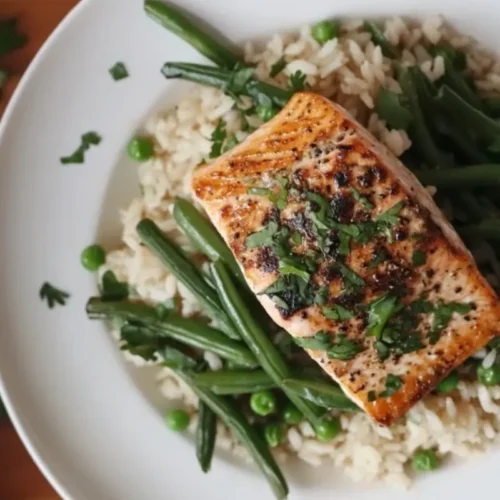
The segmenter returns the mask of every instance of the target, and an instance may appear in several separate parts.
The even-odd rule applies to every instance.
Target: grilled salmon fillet
[[[422,185],[392,154],[342,108],[313,92],[296,93],[281,112],[235,148],[210,164],[199,167],[193,176],[192,191],[237,258],[251,288],[274,321],[289,332],[309,354],[343,389],[350,398],[381,424],[388,425],[404,414],[452,370],[489,342],[498,332],[500,308],[497,296],[478,270],[469,252]]]

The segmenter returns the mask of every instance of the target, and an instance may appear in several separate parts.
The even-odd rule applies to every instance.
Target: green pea
[[[253,412],[258,415],[262,416],[266,416],[271,414],[275,412],[277,404],[276,398],[274,394],[270,391],[260,391],[253,394],[250,399],[250,406]]]
[[[151,158],[154,154],[154,146],[150,138],[144,137],[134,137],[129,143],[127,149],[129,157],[133,160],[138,162],[142,162],[146,161]]]
[[[264,433],[265,439],[268,445],[272,448],[278,446],[282,441],[284,437],[285,431],[283,425],[276,423],[270,423],[264,426]]]
[[[303,415],[297,407],[291,403],[288,403],[285,408],[283,412],[283,418],[286,423],[290,425],[296,425],[300,423],[303,419]]]
[[[278,112],[277,108],[272,107],[268,107],[259,105],[256,109],[256,112],[258,116],[262,121],[266,122],[273,118]]]
[[[436,391],[440,393],[448,393],[454,391],[457,387],[460,379],[457,371],[453,371],[437,385]]]
[[[482,365],[477,366],[477,377],[480,382],[487,386],[491,386],[500,384],[500,364],[495,364],[487,369]]]
[[[422,472],[430,471],[436,469],[439,465],[439,460],[436,454],[433,450],[418,450],[414,455],[412,461],[412,465],[415,470]]]
[[[322,21],[312,26],[311,31],[312,36],[318,43],[323,44],[332,39],[338,37],[339,29],[339,23],[335,21]]]
[[[84,249],[81,254],[81,262],[84,268],[88,270],[93,272],[98,270],[100,266],[104,264],[106,259],[106,255],[105,251],[102,246],[95,244]]]
[[[333,440],[341,431],[340,421],[335,418],[324,419],[324,420],[315,426],[315,431],[317,439],[322,442],[329,442]]]
[[[165,420],[168,428],[174,431],[179,432],[186,430],[189,425],[190,420],[190,416],[186,411],[179,409],[172,409],[167,412],[165,416]]]

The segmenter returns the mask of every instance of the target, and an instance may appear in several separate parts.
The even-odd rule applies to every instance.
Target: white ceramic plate
[[[1,392],[14,423],[35,460],[62,496],[76,500],[238,499],[271,498],[266,482],[256,472],[219,455],[209,475],[199,473],[191,442],[164,429],[158,397],[146,387],[150,377],[130,372],[102,326],[85,318],[84,307],[87,297],[96,292],[94,279],[79,266],[80,249],[95,241],[117,245],[119,230],[117,209],[127,203],[136,190],[135,167],[123,155],[125,144],[146,115],[166,96],[174,102],[184,90],[183,84],[166,82],[158,72],[165,60],[199,60],[197,53],[145,17],[141,0],[86,0],[68,16],[43,48],[23,80],[4,117],[0,138],[0,346]],[[440,13],[493,49],[498,41],[500,8],[495,0],[460,2],[453,0],[363,0],[291,2],[287,0],[254,0],[243,2],[224,0],[183,0],[182,5],[219,29],[235,42],[288,29],[325,17],[340,16],[371,17],[399,14],[421,16]],[[482,458],[443,469],[418,481],[405,498],[439,498],[470,499],[475,493],[495,495],[500,455],[492,452]],[[311,470],[304,466],[290,473],[291,498],[396,500],[403,494],[380,487],[356,487],[328,469]],[[81,133],[94,129],[103,135],[103,143],[88,153],[86,164],[62,167],[57,158],[74,150]],[[50,281],[72,293],[68,306],[49,311],[37,296],[43,281]],[[131,78],[115,84],[107,69],[118,60],[126,61]]]

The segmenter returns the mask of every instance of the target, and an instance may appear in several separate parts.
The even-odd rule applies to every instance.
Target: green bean
[[[419,170],[414,172],[424,185],[431,185],[443,189],[452,189],[456,188],[469,189],[473,189],[479,187],[489,187],[495,185],[500,185],[500,164],[485,164],[481,165],[474,165],[463,167],[427,170]]]
[[[154,308],[139,302],[115,301],[103,301],[98,298],[90,298],[86,306],[87,315],[92,319],[108,319],[119,318],[126,321],[138,322],[146,327],[145,332],[150,331],[152,336],[165,336],[176,340],[186,345],[196,348],[213,352],[223,358],[248,367],[255,367],[259,365],[253,353],[241,343],[229,338],[219,330],[210,327],[193,318],[185,318],[173,312],[160,313]]]
[[[196,452],[197,458],[203,472],[208,472],[210,468],[214,452],[216,439],[217,427],[217,416],[208,405],[203,402],[200,402],[198,410],[198,420],[196,434]]]
[[[365,21],[364,25],[364,29],[370,33],[372,37],[373,42],[381,47],[382,52],[384,56],[395,59],[399,58],[401,54],[400,53],[399,49],[391,44],[384,35],[384,34],[381,28],[377,23],[369,21]]]
[[[256,370],[252,371],[246,370],[220,370],[222,371],[204,372],[194,375],[193,378],[196,384],[202,387],[206,387],[216,394],[220,395],[239,394],[245,394],[268,389],[274,389],[278,387],[276,383],[271,379],[267,373],[262,370]]]
[[[137,231],[142,241],[161,261],[198,299],[209,315],[221,325],[221,329],[230,337],[236,339],[238,335],[231,320],[222,307],[215,291],[206,281],[199,270],[185,256],[179,247],[165,236],[154,222],[148,219],[142,219],[137,226]]]
[[[500,116],[500,97],[490,97],[483,100],[483,106],[486,110],[489,115],[496,118]]]
[[[224,91],[228,91],[235,73],[231,70],[189,63],[177,63],[169,62],[164,65],[162,69],[162,74],[168,79],[176,78],[214,87]],[[238,89],[241,94],[251,97],[256,105],[263,104],[260,100],[265,96],[273,104],[280,108],[284,106],[292,96],[293,92],[289,90],[285,90],[258,80],[252,77],[248,79],[242,88]]]
[[[290,378],[282,381],[282,385],[288,392],[296,394],[320,406],[330,409],[336,409],[354,411],[359,411],[359,407],[346,396],[342,389],[333,383],[324,382],[315,380]]]
[[[481,238],[498,241],[500,240],[500,218],[491,218],[489,219],[485,219],[477,223],[469,225],[459,228],[459,232],[463,237],[470,238]]]
[[[445,83],[473,107],[481,111],[483,107],[481,100],[466,81],[461,73],[455,69],[453,63],[448,54],[438,50],[437,54],[443,57],[445,65],[445,72],[443,78]]]
[[[439,166],[444,167],[449,165],[449,161],[436,145],[427,127],[419,101],[418,94],[413,73],[410,68],[400,68],[398,79],[403,92],[406,96],[409,108],[413,116],[413,120],[409,130],[411,138],[429,166],[434,167]]]
[[[231,316],[241,337],[252,351],[265,371],[278,386],[283,379],[290,377],[291,372],[281,354],[269,337],[255,320],[251,312],[246,306],[223,263],[218,261],[211,265],[215,285],[222,303],[226,310]],[[284,392],[311,422],[317,422],[323,413],[320,409],[292,393]]]
[[[461,124],[449,119],[443,111],[440,106],[436,105],[435,98],[439,90],[436,87],[417,66],[411,70],[418,96],[425,118],[433,129],[438,133],[448,138],[462,157],[468,162],[479,163],[487,163],[489,159],[487,155],[477,147],[474,140],[463,127]]]
[[[156,0],[145,0],[144,7],[147,14],[165,28],[186,41],[198,51],[219,66],[231,68],[235,67],[241,60],[240,55],[234,52],[222,44],[199,26],[196,25],[175,7]]]
[[[246,285],[245,279],[242,272],[231,251],[224,241],[209,221],[204,217],[200,213],[190,202],[183,198],[177,197],[174,204],[173,216],[179,226],[200,251],[212,261],[221,260],[227,265],[233,274],[237,278]]]
[[[264,474],[277,498],[282,499],[286,498],[288,493],[288,487],[285,479],[264,441],[254,428],[249,425],[245,418],[236,408],[233,402],[228,398],[216,395],[207,389],[197,386],[191,378],[186,374],[181,371],[177,373],[193,390],[198,396],[222,421],[231,430],[233,434],[248,450],[252,456],[254,461]]]
[[[467,102],[447,85],[443,85],[440,89],[436,100],[457,122],[463,124],[480,136],[492,142],[496,140],[500,137],[500,124],[486,115],[481,111],[472,106]]]

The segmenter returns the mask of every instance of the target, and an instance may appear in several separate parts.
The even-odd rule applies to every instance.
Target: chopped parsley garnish
[[[339,240],[338,252],[340,255],[345,256],[349,255],[350,251],[351,236],[344,232],[339,232],[338,236]]]
[[[242,67],[244,68],[235,68],[235,69],[227,86],[226,91],[227,94],[238,100],[238,98],[243,92],[246,86],[249,82],[252,77],[254,72],[253,68]]]
[[[309,349],[318,350],[327,350],[332,344],[333,340],[332,335],[326,332],[321,331],[310,337],[295,337],[294,339],[295,343],[301,347]]]
[[[362,347],[356,340],[348,339],[345,335],[339,334],[334,344],[328,349],[327,354],[330,359],[345,360],[350,360],[364,349]]]
[[[120,349],[141,357],[146,360],[157,361],[157,352],[160,347],[160,342],[148,328],[140,325],[124,324],[120,330],[120,338],[121,342]]]
[[[306,76],[303,72],[299,71],[296,71],[296,72],[290,75],[288,84],[289,88],[292,92],[296,92],[303,91],[306,87]]]
[[[292,231],[291,238],[292,242],[296,245],[301,245],[303,241],[303,237],[301,233],[294,231],[293,233]]]
[[[109,72],[114,80],[117,81],[122,80],[130,76],[129,75],[127,68],[123,62],[116,62],[109,70]]]
[[[275,221],[271,221],[264,228],[259,231],[248,236],[245,243],[247,249],[251,248],[255,248],[260,246],[271,245],[273,242],[273,236],[277,233],[278,229],[278,225]]]
[[[403,382],[402,378],[396,375],[390,374],[386,377],[385,386],[385,390],[379,394],[380,397],[385,398],[389,397],[396,393],[402,386]]]
[[[447,327],[451,320],[454,313],[464,315],[471,311],[474,305],[470,303],[459,303],[455,302],[445,303],[441,301],[436,305],[434,306],[433,315],[432,330],[429,336],[430,343],[435,343],[439,338],[441,332]]]
[[[265,196],[273,203],[274,203],[279,210],[283,210],[287,206],[288,198],[287,181],[284,177],[283,179],[277,179],[277,191],[276,189],[257,187],[252,187],[248,189],[249,194]]]
[[[412,264],[417,267],[425,264],[426,260],[426,253],[420,250],[415,250],[412,255]]]
[[[269,75],[272,78],[276,77],[286,66],[287,62],[283,55],[282,57],[275,62],[272,66]]]
[[[299,266],[293,259],[287,258],[283,258],[279,263],[279,270],[281,274],[286,275],[292,274],[297,276],[307,282],[310,278],[310,273],[306,270]]]
[[[370,210],[374,208],[374,205],[364,196],[356,189],[355,188],[351,188],[352,190],[354,199],[359,202],[365,209]]]
[[[71,155],[64,157],[59,158],[62,164],[80,164],[84,163],[86,150],[90,150],[91,146],[95,146],[99,145],[102,139],[98,133],[93,131],[89,131],[81,136],[81,144]]]
[[[367,393],[367,398],[368,402],[374,402],[377,398],[376,392],[372,390]]]
[[[386,261],[390,258],[390,256],[384,248],[377,248],[374,252],[372,256],[372,259],[368,267],[370,269],[376,268],[378,265]]]
[[[275,193],[273,190],[269,196],[269,200],[274,203],[279,210],[283,210],[287,206],[288,198],[287,181],[284,177],[278,180],[279,189]]]
[[[354,340],[348,339],[345,334],[341,334],[336,337],[332,334],[321,331],[311,337],[295,337],[296,344],[307,349],[327,351],[327,355],[330,359],[347,360],[351,359],[363,350],[361,345]]]
[[[119,281],[114,273],[110,269],[103,274],[101,281],[100,292],[102,300],[114,301],[117,300],[123,300],[129,296],[129,288],[127,283],[123,283]]]
[[[352,319],[354,316],[352,312],[342,306],[338,304],[334,304],[330,307],[323,307],[322,312],[325,317],[337,321],[342,321]]]
[[[386,294],[373,301],[369,306],[368,315],[368,322],[367,335],[373,336],[379,339],[381,339],[384,328],[387,323],[402,307],[397,297]]]
[[[69,298],[70,294],[55,287],[46,281],[41,287],[39,291],[39,296],[42,301],[46,301],[49,309],[51,309],[58,305],[64,306]]]
[[[375,218],[375,221],[381,223],[379,222],[385,223],[389,225],[396,225],[399,221],[399,214],[404,205],[404,201],[400,201],[392,207]]]
[[[332,266],[332,268],[338,270],[342,276],[345,282],[347,282],[356,287],[362,287],[365,283],[363,279],[355,272],[342,262],[335,262]]]
[[[209,156],[211,158],[215,158],[221,155],[224,142],[226,138],[226,124],[224,120],[219,120],[218,124],[214,130],[211,135],[212,147]]]

